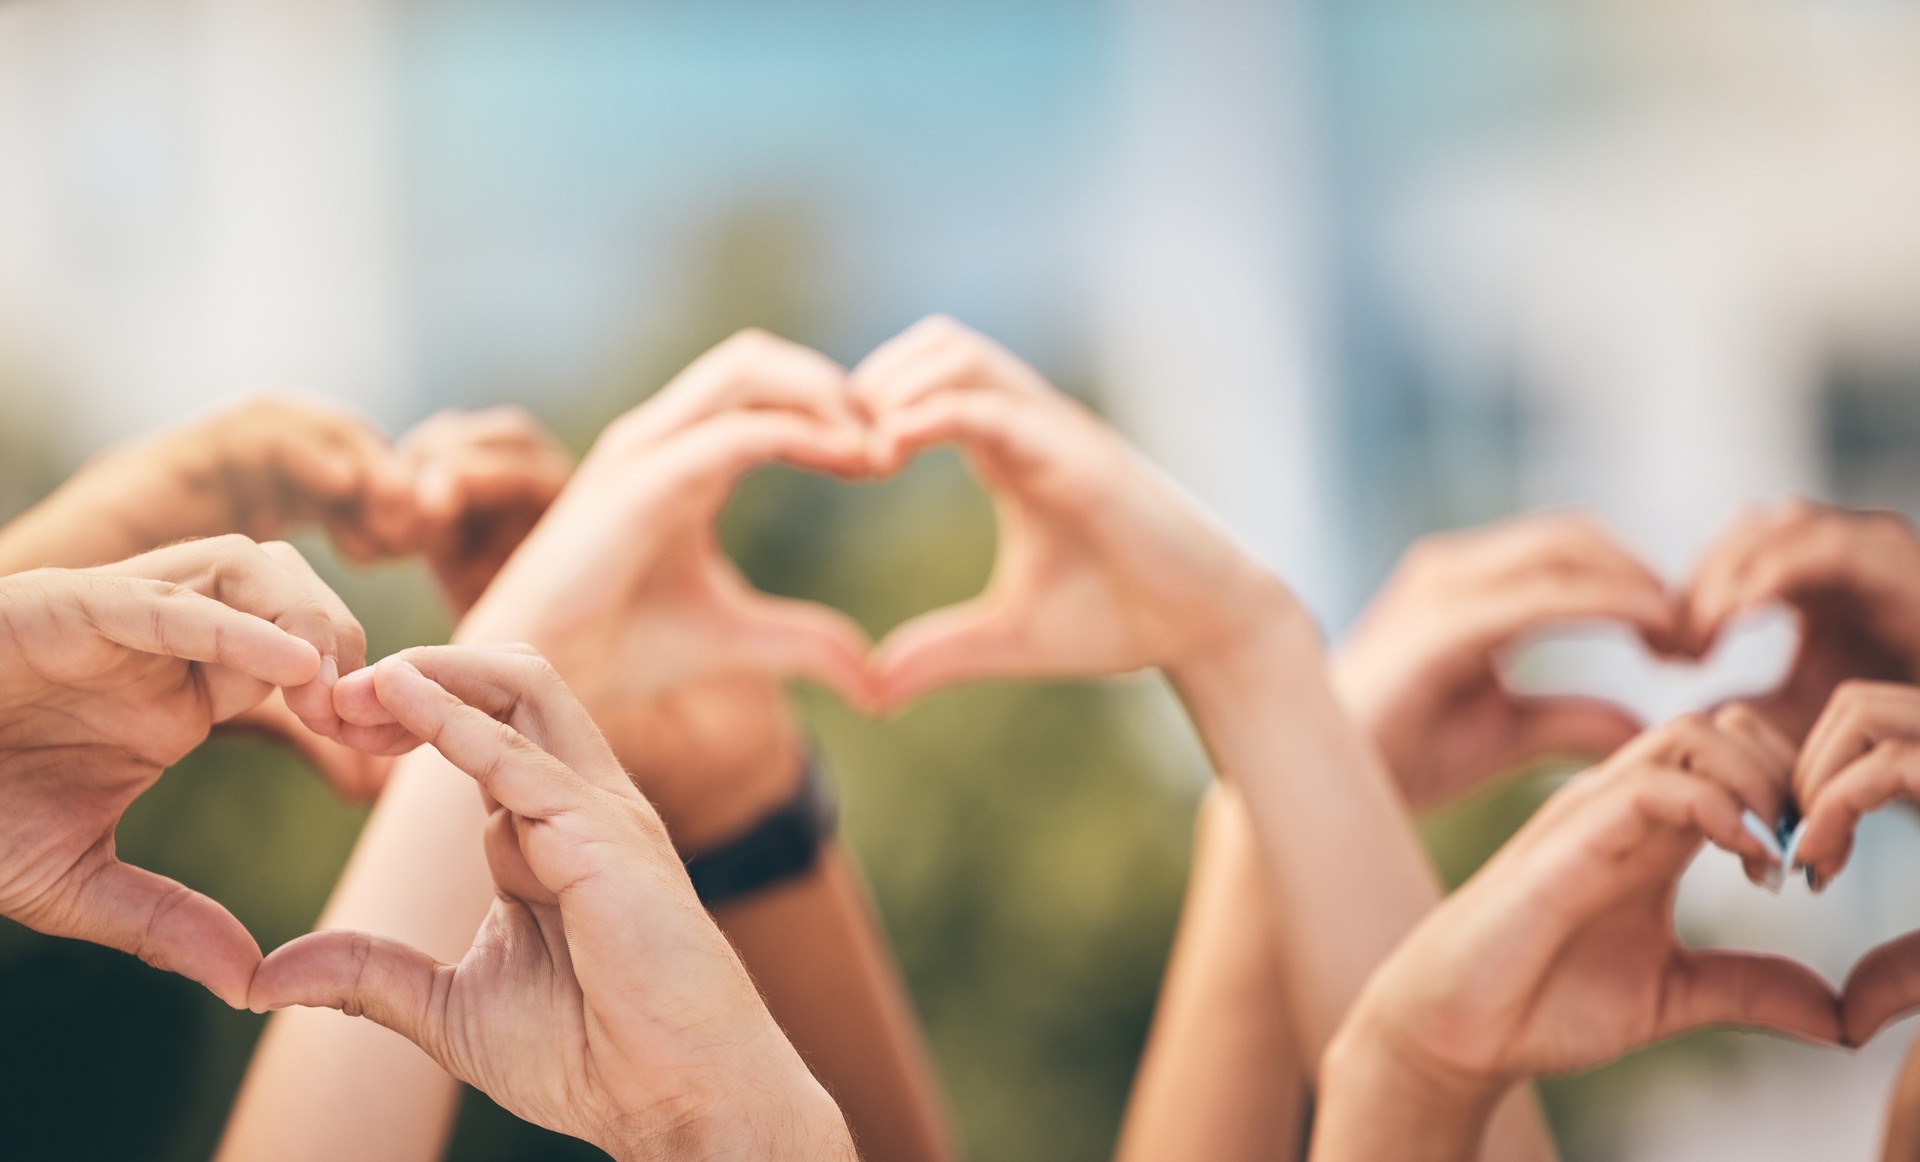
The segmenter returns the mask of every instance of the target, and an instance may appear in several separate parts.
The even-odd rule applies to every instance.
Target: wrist
[[[1324,639],[1311,614],[1277,579],[1245,599],[1248,609],[1239,631],[1164,667],[1168,678],[1187,701],[1211,702],[1259,688],[1276,678],[1299,672],[1305,666],[1324,681],[1326,654]]]
[[[1412,1162],[1465,1162],[1476,1157],[1490,1117],[1511,1084],[1500,1080],[1467,1076],[1439,1065],[1431,1056],[1407,1049],[1392,1037],[1390,1023],[1376,1015],[1363,997],[1330,1043],[1320,1069],[1320,1099],[1311,1157],[1316,1162],[1391,1157]]]
[[[619,1162],[692,1162],[698,1160],[781,1158],[805,1162],[859,1162],[844,1114],[782,1038],[780,1057],[760,1078],[732,1077],[725,1093],[704,1091],[681,1099],[682,1115],[662,1121],[655,1112],[619,1124],[595,1143]]]

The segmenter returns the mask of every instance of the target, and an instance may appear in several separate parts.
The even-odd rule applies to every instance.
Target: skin
[[[1851,511],[1798,500],[1755,508],[1705,554],[1687,595],[1687,651],[1702,656],[1733,619],[1780,601],[1796,611],[1802,625],[1800,650],[1781,689],[1753,704],[1790,738],[1804,738],[1837,686],[1848,679],[1907,682],[1920,680],[1920,567],[1920,537],[1903,517],[1889,513]]]
[[[331,700],[333,682],[363,665],[360,626],[291,548],[233,536],[181,544],[113,565],[81,570],[39,569],[0,578],[0,889],[0,913],[40,932],[103,943],[201,983],[231,1005],[243,1005],[260,950],[242,925],[220,904],[174,881],[121,862],[114,856],[114,830],[127,807],[224,720],[253,705],[278,686],[309,728],[323,734],[341,733]]]
[[[574,469],[574,459],[557,438],[522,408],[499,407],[473,412],[450,410],[437,413],[414,427],[400,441],[395,451],[412,479],[422,551],[455,613],[463,615],[477,602],[507,560],[563,490]]]
[[[1803,806],[1806,820],[1798,860],[1812,871],[1816,887],[1824,887],[1843,871],[1852,853],[1854,830],[1862,817],[1900,799],[1912,800],[1920,789],[1920,688],[1898,684],[1848,681],[1837,690],[1801,751],[1793,773],[1793,793]],[[1849,1044],[1863,1045],[1885,1026],[1920,1004],[1920,936],[1909,934],[1868,952],[1851,971],[1844,990],[1846,1034]],[[1911,1135],[1910,1107],[1896,1107],[1894,1121]]]
[[[934,442],[955,442],[994,497],[1002,534],[994,572],[981,597],[903,625],[879,646],[872,663],[876,698],[888,708],[947,685],[993,678],[1091,676],[1158,667],[1172,681],[1223,777],[1243,801],[1268,917],[1267,961],[1249,939],[1235,942],[1225,988],[1203,999],[1179,984],[1194,962],[1175,960],[1172,1000],[1187,1012],[1220,1014],[1222,997],[1246,995],[1250,973],[1276,982],[1233,1045],[1251,1055],[1285,1041],[1293,1050],[1257,1062],[1257,1078],[1285,1095],[1289,1078],[1311,1079],[1333,1031],[1367,975],[1440,895],[1392,777],[1337,701],[1316,627],[1293,596],[1109,429],[1006,352],[949,320],[933,318],[881,347],[853,372],[854,393],[874,421],[876,466],[884,473]],[[1123,1148],[1145,1158],[1149,1142],[1188,1157],[1192,1136],[1159,1135],[1153,1111],[1172,1108],[1150,1079],[1185,1064],[1219,1077],[1220,1065],[1202,1060],[1205,1035],[1176,1026],[1159,1039],[1136,1097],[1149,1105],[1130,1119]],[[1231,1116],[1276,1117],[1243,1090],[1206,1099],[1193,1108]],[[1204,1142],[1246,1142],[1277,1121],[1224,1125],[1209,1116]],[[1523,1102],[1509,1115],[1516,1140],[1546,1152],[1544,1130]],[[1256,877],[1203,863],[1191,903],[1219,879],[1244,887]],[[1344,884],[1340,894],[1323,890],[1330,877]]]
[[[1336,655],[1336,683],[1344,701],[1391,766],[1409,803],[1419,810],[1441,805],[1548,755],[1603,758],[1638,734],[1642,724],[1618,706],[1592,698],[1520,696],[1507,689],[1500,676],[1501,660],[1519,641],[1551,625],[1608,620],[1634,628],[1655,649],[1671,651],[1681,622],[1681,607],[1657,576],[1588,517],[1574,513],[1550,513],[1428,538],[1412,547]]]
[[[1635,718],[1616,706],[1592,699],[1521,697],[1508,690],[1499,676],[1501,656],[1519,640],[1551,624],[1610,619],[1634,626],[1648,641],[1669,644],[1679,620],[1679,604],[1648,569],[1584,515],[1556,512],[1429,538],[1413,546],[1335,656],[1333,672],[1342,703],[1390,766],[1402,793],[1416,809],[1451,799],[1552,754],[1601,760],[1640,732]],[[1280,1008],[1278,969],[1261,940],[1289,920],[1272,906],[1262,884],[1249,822],[1236,796],[1215,794],[1204,810],[1187,906],[1122,1140],[1121,1159],[1150,1159],[1187,1149],[1210,1159],[1268,1159],[1274,1142],[1305,1142],[1301,1104],[1272,1098],[1276,1077],[1308,1079]],[[1489,1158],[1530,1158],[1552,1154],[1524,1095],[1516,1095],[1482,1154]]]
[[[609,425],[567,486],[456,632],[462,643],[526,641],[542,649],[580,698],[684,855],[725,843],[796,793],[802,744],[782,689],[783,678],[802,674],[832,685],[857,704],[866,697],[865,636],[840,614],[754,592],[721,553],[712,525],[737,479],[773,460],[845,475],[865,474],[867,437],[845,395],[845,373],[821,355],[751,331],[710,352],[649,401]],[[715,913],[787,1031],[845,1109],[860,1146],[875,1157],[933,1160],[952,1156],[951,1138],[910,1008],[864,893],[844,856],[831,844],[812,873]],[[276,1016],[260,1048],[223,1142],[222,1158],[437,1157],[450,1130],[455,1091],[443,1072],[377,1031],[314,1012]],[[402,758],[323,922],[379,930],[451,958],[467,945],[491,898],[476,838],[483,824],[465,780],[430,756]],[[346,1126],[330,1113],[349,1101],[362,1115]]]
[[[1679,1033],[1721,1025],[1767,1030],[1830,1046],[1843,1039],[1839,999],[1818,975],[1793,961],[1749,953],[1687,949],[1673,931],[1672,906],[1680,875],[1707,842],[1762,865],[1774,858],[1739,822],[1743,808],[1769,819],[1786,797],[1794,748],[1756,713],[1737,706],[1714,717],[1689,716],[1649,733],[1555,795],[1470,882],[1433,911],[1374,975],[1329,1052],[1312,1156],[1318,1162],[1348,1158],[1463,1159],[1475,1156],[1491,1109],[1512,1087],[1531,1077],[1580,1071]]]
[[[260,541],[277,538],[297,524],[318,523],[347,556],[360,561],[411,553],[418,541],[412,483],[382,434],[364,419],[329,405],[262,396],[183,427],[123,444],[99,455],[48,498],[0,531],[0,573],[47,566],[81,567],[119,560],[183,539],[238,533]]]
[[[449,965],[398,940],[362,932],[314,932],[274,951],[254,976],[250,1004],[260,1011],[296,1004],[321,1005],[364,1016],[407,1037],[454,1076],[473,1084],[520,1117],[592,1143],[621,1160],[736,1157],[855,1158],[845,1122],[764,1007],[744,967],[697,900],[662,823],[553,668],[528,650],[442,647],[408,651],[346,680],[334,693],[342,714],[362,727],[399,724],[476,780],[488,806],[486,853],[496,897],[467,954]]]
[[[349,558],[365,561],[423,553],[457,612],[466,610],[565,483],[573,463],[558,441],[518,408],[441,412],[414,428],[396,449],[367,420],[328,404],[261,396],[178,429],[122,444],[94,459],[43,503],[0,530],[0,573],[45,566],[78,567],[113,561],[185,539],[240,533],[256,539],[281,537],[297,526],[319,524]],[[389,758],[357,751],[307,729],[276,693],[222,728],[260,734],[293,745],[344,798],[364,802],[380,792],[392,765]]]

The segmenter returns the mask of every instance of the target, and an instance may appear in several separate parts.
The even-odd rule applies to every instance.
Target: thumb
[[[1920,932],[1915,932],[1878,946],[1861,958],[1850,974],[1844,988],[1843,1013],[1847,1044],[1858,1047],[1865,1044],[1886,1025],[1920,1004]]]
[[[458,971],[438,963],[424,952],[390,938],[357,931],[331,930],[304,935],[273,951],[256,969],[245,1002],[255,1013],[295,1006],[330,1008],[365,1017],[409,1039],[445,1067],[444,1026],[440,1009],[434,1003],[436,978]]]
[[[838,692],[851,705],[864,710],[873,702],[865,663],[869,640],[864,631],[846,615],[808,601],[751,594],[742,602],[741,636],[758,669],[777,674],[802,676],[816,680]]]
[[[895,708],[940,688],[991,678],[1015,676],[1023,672],[1020,635],[1001,603],[982,598],[925,614],[900,626],[885,638],[874,654],[872,672],[877,696],[883,708]]]
[[[1706,951],[1688,955],[1666,995],[1658,1032],[1663,1037],[1715,1026],[1738,1026],[1770,1030],[1813,1043],[1828,1045],[1843,1043],[1840,1002],[1828,982],[1806,966],[1789,958],[1751,953]]]
[[[258,945],[240,921],[213,899],[155,873],[110,859],[85,879],[68,903],[76,922],[42,929],[50,934],[82,939],[130,953],[151,966],[182,975],[206,987],[227,1004],[237,1008],[246,1005],[249,981],[261,958]]]
[[[1631,713],[1614,703],[1599,699],[1571,697],[1518,698],[1516,705],[1518,724],[1515,734],[1517,762],[1548,755],[1564,755],[1598,760],[1606,757],[1643,732],[1643,724]]]

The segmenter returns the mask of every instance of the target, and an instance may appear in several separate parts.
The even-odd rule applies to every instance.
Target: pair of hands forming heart
[[[609,425],[547,514],[510,559],[456,634],[461,643],[531,642],[547,656],[591,710],[685,852],[731,834],[785,797],[796,773],[797,742],[778,681],[796,675],[827,683],[856,707],[877,713],[949,684],[993,677],[1091,675],[1178,664],[1234,636],[1289,595],[1104,425],[1006,351],[949,320],[934,318],[908,329],[848,372],[814,351],[759,332],[744,332],[704,355],[655,396]],[[855,480],[890,474],[931,444],[957,442],[996,501],[1002,535],[992,579],[981,597],[903,625],[870,654],[866,635],[844,615],[811,603],[773,597],[753,590],[722,553],[713,525],[738,480],[772,461]]]
[[[1788,738],[1804,739],[1835,688],[1844,680],[1915,681],[1920,673],[1920,539],[1899,516],[1847,511],[1797,501],[1755,509],[1710,548],[1688,589],[1678,594],[1594,522],[1571,512],[1525,517],[1480,529],[1428,538],[1412,550],[1337,653],[1334,673],[1343,698],[1388,760],[1415,808],[1437,806],[1546,754],[1604,758],[1639,733],[1643,725],[1617,705],[1593,698],[1517,694],[1502,675],[1506,656],[1526,639],[1555,624],[1606,621],[1628,626],[1659,656],[1703,659],[1732,623],[1769,605],[1786,604],[1801,622],[1799,651],[1781,687],[1749,703]]]
[[[1677,597],[1630,554],[1584,518],[1551,514],[1430,540],[1411,554],[1335,659],[1336,684],[1416,805],[1438,803],[1547,752],[1610,758],[1556,795],[1478,875],[1425,920],[1374,976],[1329,1054],[1316,1157],[1408,1156],[1409,1140],[1382,1140],[1381,1102],[1395,1102],[1435,1157],[1466,1157],[1498,1095],[1523,1077],[1585,1069],[1661,1038],[1713,1024],[1758,1026],[1826,1044],[1860,1044],[1920,1000],[1920,933],[1869,952],[1839,992],[1812,971],[1785,958],[1685,948],[1674,931],[1672,909],[1680,874],[1706,842],[1737,853],[1757,882],[1779,874],[1779,847],[1742,827],[1743,812],[1774,823],[1790,811],[1804,815],[1797,856],[1821,885],[1841,870],[1859,817],[1897,797],[1920,797],[1920,691],[1911,686],[1920,669],[1920,541],[1903,519],[1794,502],[1753,511],[1711,548],[1688,591]],[[1802,642],[1785,682],[1754,700],[1643,732],[1624,710],[1588,698],[1519,696],[1501,680],[1502,653],[1550,622],[1612,620],[1632,626],[1657,653],[1699,658],[1731,621],[1775,602],[1798,614]]]

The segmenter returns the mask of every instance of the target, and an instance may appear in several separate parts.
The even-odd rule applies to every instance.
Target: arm
[[[275,1012],[254,1052],[216,1156],[220,1160],[271,1159],[280,1162],[438,1158],[444,1150],[458,1107],[459,1085],[443,1068],[411,1043],[379,1026],[323,1008]],[[486,813],[468,778],[428,748],[398,758],[388,782],[316,927],[364,929],[400,939],[443,961],[457,960],[472,940],[494,897],[481,843]]]
[[[862,437],[850,431],[841,372],[818,354],[751,333],[710,352],[651,400],[610,425],[566,488],[459,627],[462,643],[529,641],[541,647],[584,701],[685,855],[705,850],[737,834],[790,797],[798,782],[800,744],[779,681],[802,672],[826,680],[859,701],[863,636],[825,610],[757,595],[731,569],[715,544],[711,526],[738,476],[772,458],[843,473],[859,470]],[[946,1157],[951,1148],[925,1056],[870,908],[832,855],[807,878],[721,910],[719,917],[801,1052],[850,1111],[857,1139],[904,1159]],[[452,1082],[400,1053],[378,1029],[322,1014],[276,1017],[233,1118],[226,1157],[416,1159],[436,1156],[447,1134]],[[486,900],[490,890],[480,864],[472,789],[444,776],[415,779],[410,767],[396,776],[328,912],[328,923],[377,928],[409,897],[405,915],[442,916],[465,926],[464,942],[479,917],[469,905],[443,912],[446,901]],[[329,1094],[311,1091],[307,1078],[324,1060],[326,1073],[354,1086],[368,1121],[399,1123],[417,1116],[418,1133],[370,1147],[334,1116]],[[815,1005],[846,1005],[842,1022],[820,1023]],[[801,928],[812,937],[794,947],[776,946],[773,937]],[[426,942],[420,929],[380,929],[390,935]],[[457,858],[422,858],[420,851],[460,853]]]
[[[361,560],[410,552],[417,538],[411,481],[381,434],[364,420],[329,406],[263,397],[225,410],[204,420],[111,448],[90,462],[50,496],[0,530],[0,573],[45,566],[88,566],[121,559],[184,539],[238,533],[260,541],[281,537],[295,523],[323,524],[344,553]]]
[[[714,918],[752,972],[770,1011],[845,1113],[863,1155],[873,1159],[928,1159],[954,1155],[943,1107],[911,1005],[855,867],[838,846],[829,846],[810,874],[715,909]]]
[[[1158,667],[1172,680],[1225,782],[1238,789],[1256,838],[1277,973],[1275,999],[1253,1015],[1277,1011],[1299,1067],[1311,1081],[1331,1035],[1365,977],[1440,895],[1395,783],[1334,694],[1317,629],[1293,596],[1105,427],[1013,356],[947,320],[925,321],[878,350],[854,373],[856,391],[876,420],[883,468],[941,440],[957,442],[996,498],[1002,534],[993,577],[979,599],[908,622],[881,644],[874,661],[881,702],[892,705],[956,682],[1007,676],[1095,675]],[[1522,1108],[1515,1140],[1531,1142],[1534,1157],[1547,1149],[1537,1116]],[[1249,970],[1216,955],[1199,960],[1202,971]],[[1177,1044],[1199,1045],[1205,1034],[1181,1032]],[[1284,1058],[1276,1085],[1286,1085]]]
[[[1153,1022],[1123,1123],[1117,1157],[1122,1162],[1184,1157],[1257,1160],[1297,1154],[1304,1143],[1308,1073],[1295,1048],[1284,1005],[1275,920],[1253,836],[1234,790],[1217,786],[1202,803],[1187,894]]]

